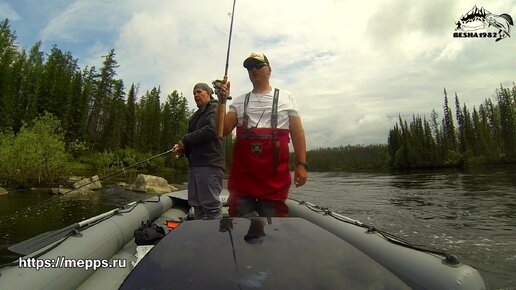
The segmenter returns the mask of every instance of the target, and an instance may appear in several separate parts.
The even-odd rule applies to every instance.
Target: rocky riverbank
[[[121,183],[116,183],[127,190],[152,194],[157,194],[170,192],[179,190],[174,186],[169,184],[167,180],[164,178],[157,176],[142,174],[138,174],[133,184]],[[82,195],[91,194],[95,191],[104,188],[98,176],[94,176],[85,178],[83,177],[72,176],[68,177],[68,185],[59,185],[58,187],[47,189],[53,194],[70,195],[68,194]],[[0,187],[0,196],[9,194],[9,191]],[[40,190],[43,188],[32,188],[35,190]]]

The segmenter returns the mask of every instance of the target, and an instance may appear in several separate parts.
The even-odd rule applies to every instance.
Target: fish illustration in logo
[[[485,29],[488,24],[486,21],[486,15],[491,14],[491,13],[483,8],[484,7],[479,8],[475,5],[470,11],[461,17],[459,21],[455,24],[457,25],[456,31],[460,30],[463,31],[473,31],[483,29]]]
[[[474,37],[476,38],[481,37],[495,38],[496,42],[510,36],[511,26],[515,26],[511,16],[505,13],[498,15],[490,12],[482,7],[478,8],[476,5],[455,23],[458,26],[454,30],[460,32],[454,33],[454,37]],[[498,32],[488,32],[490,27],[498,30]],[[484,32],[475,32],[478,30],[484,30]]]
[[[489,26],[492,26],[498,29],[499,29],[498,36],[498,38],[494,41],[498,41],[505,38],[506,37],[510,37],[510,26],[513,26],[514,24],[512,17],[509,15],[504,13],[504,14],[499,15],[491,14],[486,14],[485,19]]]

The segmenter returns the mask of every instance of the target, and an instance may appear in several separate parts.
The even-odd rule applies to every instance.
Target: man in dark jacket
[[[206,83],[199,83],[194,86],[193,91],[194,99],[198,108],[189,121],[188,132],[173,148],[173,154],[184,153],[189,162],[188,177],[188,204],[194,208],[194,214],[191,218],[198,219],[213,219],[222,217],[221,209],[220,194],[222,187],[222,179],[225,168],[223,142],[222,138],[217,136],[216,123],[216,112],[218,102],[212,97],[213,91]]]

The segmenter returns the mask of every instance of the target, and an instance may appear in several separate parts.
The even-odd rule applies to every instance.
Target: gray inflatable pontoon
[[[433,249],[418,247],[373,227],[306,202],[288,199],[289,218],[230,218],[226,216],[219,220],[183,220],[187,213],[186,190],[158,196],[94,217],[61,230],[44,234],[10,247],[12,251],[26,255],[21,258],[23,265],[14,263],[0,270],[0,289],[441,289],[486,289],[485,284],[477,269],[461,263],[456,257]],[[141,224],[156,219],[179,221],[179,225],[154,246],[136,246],[133,233]],[[63,258],[67,261],[69,267],[63,267]],[[223,200],[227,199],[227,191],[223,191]]]

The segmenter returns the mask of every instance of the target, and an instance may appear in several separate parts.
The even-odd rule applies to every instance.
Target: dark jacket
[[[190,119],[188,129],[188,133],[183,137],[182,141],[185,146],[185,154],[189,161],[189,167],[209,166],[218,167],[225,169],[225,165],[223,139],[217,136],[216,122],[217,100],[212,99],[206,106],[197,110]]]

